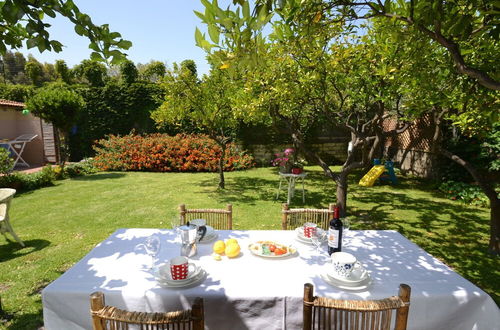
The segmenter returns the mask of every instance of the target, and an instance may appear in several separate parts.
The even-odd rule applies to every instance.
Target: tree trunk
[[[226,145],[224,142],[220,143],[219,141],[219,144],[221,148],[221,155],[219,161],[219,185],[218,183],[219,188],[224,189],[225,189],[224,167],[224,162],[226,151]]]
[[[336,182],[337,186],[336,193],[336,204],[339,208],[340,213],[340,217],[344,217],[346,214],[347,206],[348,178],[348,170],[343,168]]]
[[[500,200],[495,195],[495,198],[491,198],[488,196],[490,203],[490,239],[488,248],[490,252],[495,255],[500,255]]]
[[[440,149],[441,154],[457,163],[465,168],[471,175],[481,188],[490,201],[490,237],[488,249],[493,255],[500,255],[500,201],[497,193],[489,181],[474,168],[470,162],[466,161],[445,149],[441,148]]]

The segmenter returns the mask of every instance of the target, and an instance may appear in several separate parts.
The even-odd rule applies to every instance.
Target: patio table
[[[107,303],[121,308],[148,312],[187,309],[196,296],[204,298],[206,328],[219,330],[230,329],[301,329],[303,286],[306,282],[314,283],[316,295],[346,299],[375,299],[396,295],[399,283],[406,283],[412,287],[408,329],[500,329],[500,311],[490,296],[395,231],[350,231],[343,250],[355,254],[369,272],[373,282],[367,290],[358,292],[346,291],[326,284],[319,275],[327,268],[328,259],[311,246],[295,242],[295,231],[218,231],[220,239],[237,238],[242,248],[242,255],[235,259],[214,260],[211,255],[212,244],[198,244],[198,255],[192,258],[193,262],[207,271],[207,278],[198,286],[181,289],[166,289],[159,286],[145,267],[151,262],[150,257],[137,247],[149,235],[158,234],[163,242],[159,260],[166,261],[179,254],[180,249],[174,230],[142,229],[119,229],[66,272],[42,291],[45,329],[91,329],[91,320],[89,312],[89,294],[98,290],[105,293]],[[281,259],[267,259],[252,255],[247,247],[251,242],[268,239],[283,243],[291,243],[298,249],[298,255]]]

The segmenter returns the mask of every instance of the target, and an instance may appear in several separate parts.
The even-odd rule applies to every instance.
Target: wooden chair
[[[298,227],[301,227],[304,223],[309,222],[315,223],[319,226],[317,227],[327,230],[329,226],[329,221],[333,218],[334,212],[334,204],[329,204],[329,209],[307,209],[301,208],[293,209],[289,209],[289,205],[285,203],[282,206],[282,229],[285,230],[290,229],[294,229]]]
[[[181,204],[179,208],[180,212],[180,219],[181,225],[186,223],[191,220],[196,219],[206,219],[207,225],[211,226],[215,229],[222,230],[232,230],[232,204],[227,204],[227,209],[186,209],[185,205]]]
[[[340,300],[321,297],[314,297],[313,293],[314,289],[313,284],[307,283],[304,285],[303,326],[304,330],[322,329],[337,330],[389,330],[391,325],[391,320],[394,310],[396,315],[394,330],[405,330],[407,326],[407,321],[409,309],[411,288],[405,284],[400,284],[399,291],[399,295],[379,300]]]
[[[181,329],[204,330],[204,317],[203,302],[202,298],[196,298],[190,310],[185,310],[161,313],[132,312],[105,305],[104,296],[103,292],[93,292],[90,297],[91,313],[94,330],[108,330],[129,329],[130,324],[140,326],[140,329],[149,330],[163,329],[167,330],[174,329]]]

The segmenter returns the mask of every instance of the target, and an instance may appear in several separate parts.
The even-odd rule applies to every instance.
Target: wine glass
[[[352,222],[350,217],[346,217],[342,219],[341,218],[343,229],[343,233],[346,235],[344,236],[348,236],[349,228],[350,230],[351,222]]]
[[[148,237],[147,237],[144,243],[144,247],[148,255],[151,256],[151,265],[150,270],[154,268],[155,259],[158,254],[160,250],[161,244],[160,238],[156,235],[152,235]]]
[[[321,252],[322,252],[321,246],[322,244],[321,239],[322,241],[322,236],[317,229],[316,231],[312,232],[310,239],[314,246]]]

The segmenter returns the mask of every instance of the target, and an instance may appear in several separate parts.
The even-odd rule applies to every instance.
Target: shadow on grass
[[[34,252],[39,251],[49,246],[52,242],[41,239],[27,240],[22,241],[27,245],[23,248],[18,242],[7,239],[7,244],[0,245],[0,262],[9,260],[24,256]]]
[[[376,205],[369,208],[358,207],[352,214],[354,220],[352,225],[354,229],[392,229],[396,230],[420,246],[429,253],[442,260],[451,267],[460,270],[461,275],[472,281],[482,288],[489,292],[498,305],[500,301],[500,283],[497,273],[491,271],[499,268],[500,263],[499,258],[491,255],[487,252],[489,225],[488,221],[480,218],[477,214],[479,209],[469,207],[463,204],[435,201],[431,198],[420,198],[396,192],[383,192],[371,191],[351,198],[359,204]],[[414,217],[407,219],[397,219],[399,209],[416,213]]]
[[[6,329],[11,330],[19,330],[34,329],[32,330],[40,329],[43,325],[43,319],[42,313],[41,309],[38,313],[33,313],[19,315],[15,314],[9,316],[13,318],[2,326],[6,326],[5,330]],[[0,328],[2,325],[0,322]]]
[[[124,173],[97,173],[99,174],[95,174],[82,176],[72,178],[72,180],[81,181],[93,181],[109,179],[117,179],[126,176],[126,174]]]
[[[250,176],[238,176],[226,178],[226,189],[222,190],[218,189],[214,189],[210,194],[221,203],[244,203],[248,205],[254,205],[260,201],[275,201],[285,203],[287,198],[287,183],[283,181],[279,197],[277,198],[279,183],[279,178],[276,174],[276,180]],[[330,194],[336,190],[332,182],[329,186],[329,183],[325,184],[325,178],[315,173],[313,173],[306,178],[304,185],[306,205],[310,207],[320,208],[325,207],[334,200],[334,196]],[[302,199],[302,184],[300,181],[296,183],[295,197],[291,200],[291,206],[304,206]],[[211,179],[206,179],[199,184],[203,187],[211,188],[217,186],[216,180]],[[307,188],[319,183],[327,188],[333,189],[330,191],[313,191]]]

